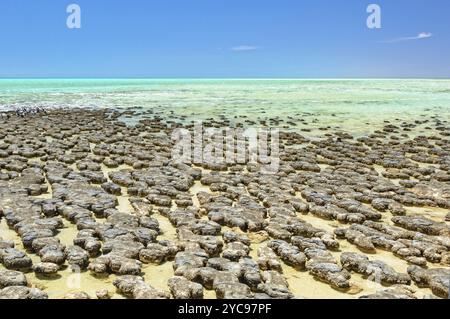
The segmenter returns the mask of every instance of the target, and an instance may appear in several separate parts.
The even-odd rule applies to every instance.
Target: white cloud
[[[252,51],[260,49],[258,48],[260,47],[249,45],[240,45],[242,46],[237,46],[230,49],[232,51],[237,51],[235,52],[244,51]]]
[[[383,43],[394,43],[407,41],[416,40],[425,39],[433,37],[433,34],[428,32],[422,32],[417,35],[418,36],[408,37],[404,37],[393,39],[387,41],[383,41]]]
[[[418,37],[420,39],[425,38],[429,38],[433,36],[433,34],[431,33],[423,32],[419,34]]]

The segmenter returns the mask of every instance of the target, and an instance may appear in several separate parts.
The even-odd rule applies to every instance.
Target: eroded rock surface
[[[291,130],[281,130],[280,135],[280,168],[273,174],[262,174],[260,163],[225,164],[221,163],[185,164],[172,160],[174,142],[171,137],[174,128],[193,129],[182,117],[141,110],[51,110],[28,117],[0,117],[0,257],[0,298],[38,299],[47,297],[27,275],[55,280],[67,270],[102,279],[114,275],[115,292],[104,289],[64,293],[65,298],[88,298],[109,299],[118,295],[139,299],[166,298],[202,298],[213,295],[217,298],[297,298],[308,294],[305,278],[327,291],[339,294],[350,293],[355,273],[363,275],[363,280],[374,280],[392,286],[369,295],[363,290],[353,297],[372,298],[417,298],[418,294],[410,287],[414,284],[427,293],[442,298],[447,298],[450,260],[449,210],[450,206],[450,156],[449,123],[437,116],[421,121],[385,123],[382,129],[360,136],[329,128],[312,139]],[[407,274],[396,272],[389,260],[376,257],[381,249],[395,260],[409,266]],[[204,122],[207,127],[231,126],[231,122],[224,116]],[[281,119],[260,118],[260,125],[288,125]],[[164,290],[152,283],[158,273],[165,273]],[[135,125],[126,125],[118,119],[140,115]],[[415,136],[410,133],[420,126],[425,135]],[[244,117],[242,126],[257,123]],[[293,274],[301,274],[303,279],[297,279]]]

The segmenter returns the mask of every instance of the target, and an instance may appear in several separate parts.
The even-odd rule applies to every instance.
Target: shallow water
[[[166,262],[160,265],[144,265],[142,268],[142,272],[144,273],[144,277],[145,281],[153,287],[158,289],[168,291],[167,280],[174,276],[173,265],[172,267],[172,262]]]
[[[266,116],[288,120],[290,116],[290,126],[297,129],[306,128],[317,134],[317,128],[329,126],[333,128],[367,133],[374,128],[381,127],[383,121],[387,120],[395,122],[422,115],[437,114],[450,119],[450,80],[274,80],[198,80],[120,79],[1,79],[0,84],[0,109],[17,106],[36,105],[52,107],[89,107],[134,109],[143,116],[148,111],[187,116],[185,120],[197,120],[227,115],[228,119],[247,117],[253,121]],[[423,129],[417,129],[416,133],[420,134]],[[133,118],[126,118],[132,122]]]

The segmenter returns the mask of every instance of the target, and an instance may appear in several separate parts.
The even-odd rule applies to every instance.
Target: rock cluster
[[[129,111],[68,109],[54,110],[28,117],[10,117],[0,120],[0,219],[20,240],[20,244],[0,238],[0,262],[6,270],[0,270],[0,298],[45,298],[46,294],[28,283],[23,273],[32,271],[41,276],[54,276],[67,267],[94,276],[115,275],[114,285],[119,293],[130,298],[205,298],[205,291],[213,291],[217,298],[295,298],[284,272],[285,267],[302,272],[340,292],[346,292],[351,288],[353,272],[393,287],[362,298],[416,298],[408,287],[413,283],[428,288],[436,297],[447,298],[450,275],[450,230],[447,213],[450,206],[450,143],[447,122],[435,117],[427,122],[429,135],[410,137],[407,133],[422,123],[386,124],[383,129],[358,138],[346,133],[326,129],[324,135],[311,139],[289,130],[280,133],[280,168],[273,174],[262,174],[261,163],[233,164],[183,164],[172,159],[173,143],[171,133],[174,128],[193,128],[192,124],[175,117],[173,121],[152,113]],[[144,280],[145,267],[155,267],[170,262],[174,272],[167,280],[167,289],[157,289]],[[379,248],[410,264],[407,274],[398,273],[387,263],[376,259]],[[225,118],[207,120],[205,124],[212,127],[233,125]],[[126,125],[118,119],[138,114],[142,117],[135,126]],[[438,218],[418,213],[423,207],[446,212]],[[60,239],[66,229],[77,229],[70,243]],[[95,295],[100,299],[109,299],[113,295],[107,290],[98,290]],[[66,298],[91,298],[85,292],[67,294]],[[346,252],[341,243],[355,246],[361,253]],[[177,235],[169,236],[167,226],[161,220],[171,224]],[[270,124],[282,123],[281,119],[271,119]]]

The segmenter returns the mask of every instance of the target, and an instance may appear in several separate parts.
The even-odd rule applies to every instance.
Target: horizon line
[[[450,80],[450,77],[0,77],[0,80],[72,80],[70,79],[87,80]]]

